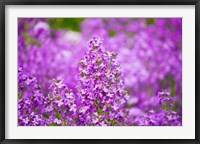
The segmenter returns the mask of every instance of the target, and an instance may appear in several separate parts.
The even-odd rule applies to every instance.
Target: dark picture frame
[[[144,144],[149,143],[156,144],[160,143],[167,144],[200,144],[200,109],[199,92],[198,88],[199,82],[199,75],[198,77],[199,69],[198,65],[200,60],[199,56],[200,56],[199,48],[200,50],[200,0],[122,0],[124,1],[117,0],[113,1],[109,0],[94,0],[96,1],[90,0],[51,0],[1,0],[0,3],[1,16],[0,17],[0,45],[1,43],[0,52],[0,60],[1,58],[0,67],[1,67],[0,78],[1,83],[0,90],[0,142],[5,144],[34,143],[74,143],[91,143],[95,144],[105,143],[103,144],[110,143],[124,143],[122,144],[135,143]],[[5,58],[6,55],[5,50],[5,7],[8,5],[195,5],[195,63],[196,68],[195,72],[196,74],[195,77],[196,81],[195,82],[195,89],[196,87],[195,94],[195,139],[122,139],[118,140],[112,139],[100,139],[102,140],[94,139],[87,140],[75,139],[77,140],[69,139],[12,139],[5,139],[5,123],[6,125],[5,118],[5,99],[6,95],[5,91],[6,87],[6,83],[5,78],[7,74],[5,67],[6,63]]]

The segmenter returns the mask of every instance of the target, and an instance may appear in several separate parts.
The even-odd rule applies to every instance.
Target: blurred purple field
[[[53,18],[18,18],[18,125],[21,126],[182,126],[182,18]]]

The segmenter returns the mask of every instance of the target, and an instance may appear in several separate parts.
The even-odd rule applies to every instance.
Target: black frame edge
[[[0,99],[0,141],[1,143],[5,141],[5,4],[3,0],[0,5],[1,12],[0,21],[1,25],[0,30],[0,42],[1,46],[0,53],[1,62],[0,63],[0,67],[2,68],[1,72],[0,77],[1,84],[0,89],[1,94]]]
[[[108,0],[71,0],[34,0],[5,0],[6,5],[194,5],[200,0],[122,0],[114,0],[116,1]]]
[[[51,144],[65,144],[63,143],[72,144],[199,144],[195,141],[190,139],[154,139],[89,139],[91,140],[85,139],[49,139],[22,139],[13,139],[11,140],[5,140],[4,142],[7,144],[22,144],[33,143],[42,144],[46,143]]]
[[[200,123],[199,125],[200,119],[200,113],[199,115],[200,109],[200,105],[199,100],[200,102],[199,95],[199,91],[197,91],[199,86],[199,76],[198,74],[200,70],[199,69],[199,65],[198,67],[200,59],[199,57],[200,55],[200,49],[199,51],[200,45],[200,1],[198,1],[195,5],[195,68],[196,66],[195,74],[196,72],[195,77],[195,90],[196,88],[195,93],[195,141],[199,144],[200,142]]]

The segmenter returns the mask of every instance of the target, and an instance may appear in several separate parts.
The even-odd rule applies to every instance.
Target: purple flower
[[[80,25],[80,32],[75,32],[69,29],[53,29],[49,22],[50,19],[26,18],[19,18],[18,23],[18,126],[39,126],[53,125],[72,126],[95,125],[99,126],[124,125],[176,125],[178,126],[182,124],[182,63],[182,22],[181,18],[86,18]],[[88,48],[85,42],[92,37],[93,37],[88,43]]]
[[[155,100],[154,100],[156,105],[167,106],[171,107],[172,105],[172,101],[173,103],[172,98],[169,92],[165,90],[164,90],[160,92],[159,91],[155,98]]]
[[[80,119],[83,125],[99,125],[100,123],[106,125],[120,125],[126,117],[126,115],[122,115],[125,117],[122,117],[118,114],[120,110],[125,110],[126,99],[125,97],[127,93],[124,88],[122,73],[120,70],[120,67],[116,60],[116,53],[114,52],[105,51],[103,47],[103,40],[99,37],[95,37],[89,41],[89,50],[86,54],[83,60],[79,61],[79,72],[80,70],[79,80],[80,82],[78,86],[79,93],[78,93],[83,105],[84,106],[80,107],[79,114]],[[85,117],[85,120],[80,118]],[[104,121],[104,123],[101,122]]]

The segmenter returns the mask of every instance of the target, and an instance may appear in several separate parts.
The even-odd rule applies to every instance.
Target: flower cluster
[[[180,126],[182,125],[181,116],[177,114],[178,113],[172,110],[174,103],[173,99],[168,91],[164,90],[163,90],[157,94],[154,99],[155,104],[155,108],[148,111],[142,116],[140,116],[136,118],[135,117],[134,124],[142,126]]]
[[[62,83],[62,80],[53,80],[51,85],[49,89],[49,92],[47,97],[45,97],[44,106],[44,114],[43,114],[46,118],[46,124],[49,125],[73,125],[74,119],[76,112],[77,109],[75,103],[75,97],[72,91],[73,90],[68,89],[66,85]]]
[[[42,125],[73,125],[75,113],[76,112],[75,97],[72,91],[73,90],[68,89],[66,85],[63,84],[61,80],[53,80],[51,85],[47,96],[45,96],[41,89],[40,85],[38,85],[38,83],[35,77],[32,77],[22,71],[22,68],[18,68],[18,85],[19,83],[18,90],[18,121],[19,125],[33,126]]]
[[[119,64],[116,61],[116,53],[114,52],[105,51],[102,46],[102,39],[98,37],[94,37],[93,39],[89,41],[89,50],[86,54],[83,60],[79,61],[79,72],[80,70],[79,79],[80,83],[78,87],[79,92],[79,96],[81,99],[81,103],[82,105],[79,111],[80,113],[79,117],[83,124],[88,125],[124,125],[125,119],[128,112],[125,108],[126,101],[128,98],[127,91],[126,93]]]
[[[154,99],[156,105],[158,105],[165,106],[166,108],[166,106],[171,107],[173,103],[172,97],[171,96],[169,92],[165,90],[164,91],[158,92],[157,96],[155,97],[155,101]]]
[[[148,111],[145,115],[141,117],[137,117],[134,121],[134,125],[145,126],[180,126],[182,125],[181,118],[175,111],[170,111],[172,110],[168,111],[164,110],[158,111],[151,110],[149,111]]]
[[[44,109],[43,108],[44,96],[40,86],[37,81],[36,78],[29,75],[23,72],[21,67],[19,68],[18,69],[18,124],[23,126],[24,125],[32,126],[43,125],[45,124],[45,121],[42,115]]]

